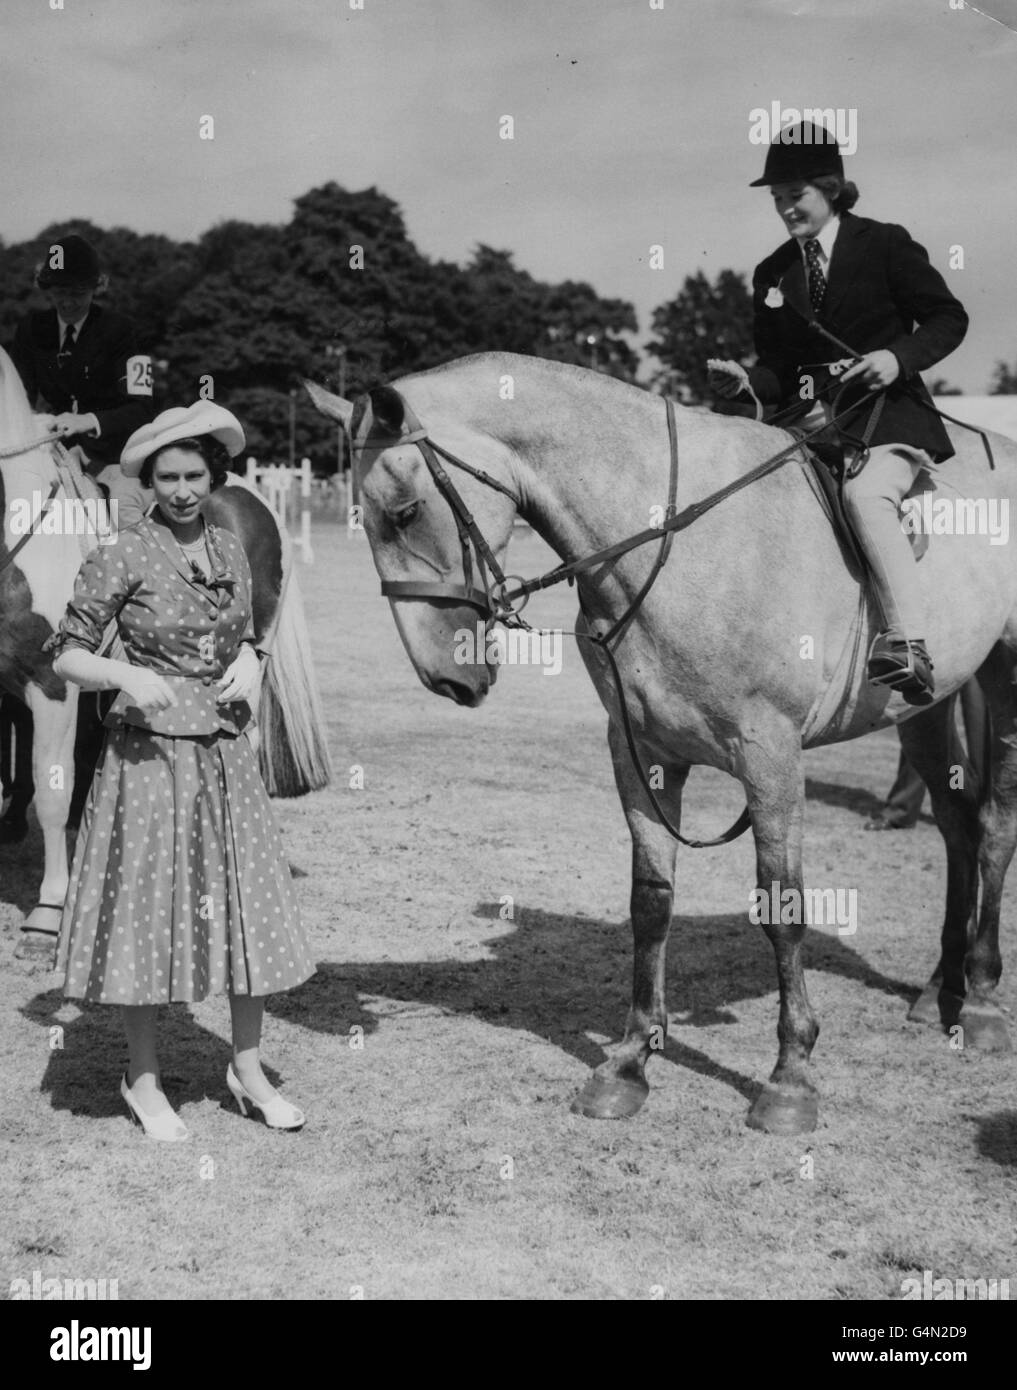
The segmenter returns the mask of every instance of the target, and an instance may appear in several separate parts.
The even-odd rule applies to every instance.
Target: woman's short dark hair
[[[834,212],[839,213],[850,210],[857,202],[860,195],[856,185],[836,174],[816,175],[808,181],[829,200]]]
[[[139,473],[139,483],[146,488],[151,488],[154,466],[160,455],[170,449],[179,449],[200,455],[208,467],[211,480],[210,486],[213,491],[224,485],[230,472],[230,457],[224,445],[211,435],[202,435],[197,437],[178,440],[166,445],[145,459]]]

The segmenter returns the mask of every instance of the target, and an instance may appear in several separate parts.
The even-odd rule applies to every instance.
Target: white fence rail
[[[311,519],[312,475],[310,458],[302,458],[299,468],[292,469],[284,465],[259,465],[254,457],[248,457],[246,463],[246,479],[261,492],[285,529],[289,532],[291,521],[299,527],[296,533],[291,533],[291,538],[305,563],[313,563],[313,552],[311,542]]]

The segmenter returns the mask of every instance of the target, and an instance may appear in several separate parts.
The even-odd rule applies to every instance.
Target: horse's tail
[[[271,797],[296,797],[327,786],[331,778],[331,768],[326,742],[324,717],[318,693],[301,595],[291,544],[280,526],[283,548],[283,581],[262,682],[258,712],[260,772]]]

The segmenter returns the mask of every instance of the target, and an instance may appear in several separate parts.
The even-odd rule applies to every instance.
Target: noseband
[[[528,592],[508,594],[508,582],[491,547],[439,458],[464,471],[485,485],[507,496],[518,509],[518,500],[510,490],[492,476],[460,459],[432,441],[407,402],[400,396],[407,432],[396,437],[370,438],[352,446],[355,450],[382,449],[406,445],[416,445],[440,494],[449,506],[456,524],[462,554],[463,583],[404,581],[382,581],[381,595],[393,598],[442,599],[465,603],[477,609],[488,623],[515,624],[529,596]],[[474,585],[474,566],[482,586]]]

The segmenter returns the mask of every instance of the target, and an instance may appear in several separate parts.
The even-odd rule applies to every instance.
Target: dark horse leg
[[[633,767],[623,734],[612,725],[608,735],[616,781],[632,840],[632,883],[630,904],[634,948],[632,1000],[623,1041],[593,1073],[572,1104],[573,1112],[597,1119],[629,1118],[641,1108],[649,1091],[644,1067],[652,1052],[663,1050],[667,1029],[665,986],[666,948],[671,923],[677,842],[659,821]],[[657,795],[671,821],[679,823],[682,791],[690,769],[688,764],[669,764]]]
[[[0,782],[2,782],[2,794],[5,799],[12,794],[14,773],[13,766],[12,724],[5,705],[5,696],[0,695]]]
[[[777,1134],[807,1133],[815,1129],[818,1115],[818,1094],[812,1077],[811,1054],[820,1030],[807,995],[801,953],[805,930],[802,869],[802,841],[804,817],[804,781],[800,734],[791,727],[769,737],[745,742],[742,776],[755,836],[758,886],[764,896],[758,912],[775,953],[780,999],[778,1030],[778,1060],[770,1078],[751,1107],[746,1121],[750,1127]],[[788,907],[775,914],[771,905],[785,901]]]
[[[79,695],[74,756],[74,783],[68,819],[68,829],[74,831],[79,825],[103,747],[105,731],[102,721],[103,706],[110,702],[98,693],[81,691]]]
[[[1,717],[7,727],[6,738],[7,748],[12,732],[14,741],[14,754],[10,785],[10,803],[0,822],[0,842],[17,842],[25,838],[28,832],[27,813],[35,794],[32,766],[32,755],[34,722],[30,709],[16,696],[8,694],[3,697]]]
[[[960,1024],[962,1045],[1002,1052],[1012,1047],[1005,1023],[993,996],[1002,971],[998,932],[1003,881],[1017,842],[1017,694],[1013,688],[1014,655],[998,644],[977,675],[986,698],[991,724],[991,770],[981,807],[973,790],[950,786],[957,778],[951,759],[952,742],[940,705],[902,726],[901,737],[908,740],[909,752],[929,786],[937,822],[946,842],[948,861],[947,900],[939,962],[930,981],[908,1016],[917,1021],[938,1023],[947,1028]],[[982,878],[982,906],[976,916],[979,868]]]

